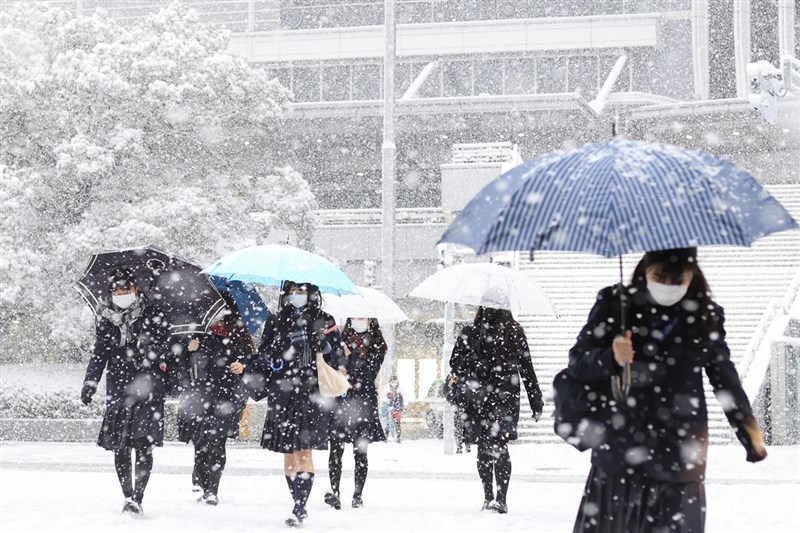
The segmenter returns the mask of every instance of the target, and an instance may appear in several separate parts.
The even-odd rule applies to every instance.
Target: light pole
[[[382,148],[382,221],[381,244],[381,280],[384,292],[392,299],[395,291],[393,271],[395,259],[395,164],[396,156],[395,133],[395,106],[394,81],[396,46],[395,0],[385,0],[385,29],[384,78],[383,137]],[[395,357],[393,325],[386,325],[384,331],[389,349],[384,367],[390,376],[393,371]],[[387,372],[384,372],[384,382],[388,381]]]

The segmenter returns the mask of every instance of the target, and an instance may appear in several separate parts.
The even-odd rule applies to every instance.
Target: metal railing
[[[363,226],[380,226],[382,214],[381,209],[375,208],[373,209],[350,209],[318,210],[314,213],[317,220],[317,226],[344,226],[348,225]],[[396,210],[396,221],[400,224],[444,224],[446,220],[441,208],[401,208]]]
[[[770,302],[760,320],[746,351],[740,366],[741,370],[740,375],[744,387],[750,398],[755,398],[762,384],[769,362],[770,355],[769,342],[771,336],[783,335],[783,331],[789,320],[788,314],[796,298],[800,297],[800,269],[798,269],[794,276],[785,296],[780,300]],[[769,335],[774,330],[780,330],[776,335]],[[775,322],[781,318],[780,324]]]

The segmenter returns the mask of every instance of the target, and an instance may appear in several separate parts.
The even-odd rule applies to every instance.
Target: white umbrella
[[[490,263],[466,263],[445,268],[430,276],[411,291],[410,296],[440,301],[505,309],[511,310],[514,314],[543,315],[559,316],[557,311],[541,288],[528,276],[516,270]]]
[[[323,295],[324,311],[335,317],[345,319],[351,317],[371,317],[385,323],[396,323],[409,319],[406,315],[394,301],[380,291],[372,288],[357,286],[358,294],[345,294],[341,295],[329,294]]]

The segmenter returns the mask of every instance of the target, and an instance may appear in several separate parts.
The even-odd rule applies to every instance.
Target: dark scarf
[[[126,309],[117,308],[116,306],[104,304],[97,315],[108,320],[120,330],[120,334],[119,347],[125,346],[129,342],[132,333],[131,328],[134,323],[140,318],[146,306],[146,302],[144,296],[138,295],[136,299],[132,305]]]
[[[289,316],[289,329],[288,333],[297,363],[300,368],[311,366],[313,359],[313,355],[309,339],[308,332],[309,324],[310,320],[306,309],[304,308],[293,308]]]

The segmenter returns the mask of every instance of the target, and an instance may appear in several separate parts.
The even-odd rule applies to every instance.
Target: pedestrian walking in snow
[[[153,446],[163,446],[165,381],[168,330],[161,317],[154,313],[145,296],[139,291],[133,274],[125,269],[117,269],[109,277],[109,298],[99,304],[96,322],[96,335],[93,354],[87,368],[80,398],[84,404],[90,403],[105,370],[106,376],[106,407],[97,444],[114,453],[115,468],[125,500],[122,512],[134,514],[142,514],[142,502],[153,464],[152,452]],[[135,454],[135,462],[132,466],[132,450]]]
[[[176,367],[180,369],[181,387],[177,418],[178,440],[194,445],[194,466],[191,479],[195,490],[202,493],[197,501],[210,505],[217,505],[220,480],[226,463],[226,443],[228,439],[238,437],[239,423],[247,398],[242,382],[242,373],[253,357],[255,348],[234,302],[227,294],[222,294],[227,305],[204,335],[189,342],[186,351],[176,356]]]
[[[386,418],[387,422],[386,429],[386,434],[392,436],[396,443],[401,443],[401,427],[402,417],[405,407],[404,395],[399,385],[399,381],[397,376],[390,376],[389,386],[382,409],[382,412]]]
[[[631,284],[624,288],[628,303],[625,311],[629,328],[620,334],[619,321],[621,312],[619,286],[602,288],[574,347],[570,350],[568,375],[595,390],[603,397],[611,398],[610,380],[626,362],[632,365],[630,393],[623,405],[605,403],[607,417],[603,443],[592,448],[592,465],[574,526],[574,532],[704,532],[706,502],[704,484],[708,439],[708,420],[702,373],[704,369],[732,427],[745,449],[747,461],[755,462],[766,458],[765,444],[725,342],[724,310],[712,300],[709,286],[698,264],[695,247],[645,253],[633,272]]]
[[[355,463],[355,487],[352,500],[352,508],[363,507],[362,495],[368,472],[367,450],[370,442],[385,441],[386,437],[379,419],[376,380],[387,351],[387,346],[376,318],[357,317],[348,319],[342,332],[343,347],[346,360],[347,377],[351,387],[344,396],[336,398],[336,405],[331,415],[329,430],[330,453],[329,458],[329,472],[331,491],[325,494],[325,502],[336,510],[341,509],[340,488],[343,454],[347,443],[352,444]]]
[[[511,462],[507,442],[516,440],[520,408],[520,377],[525,386],[534,418],[538,421],[543,409],[542,396],[533,366],[524,331],[508,310],[480,306],[477,311],[473,324],[466,326],[461,332],[454,347],[450,361],[451,376],[458,376],[469,385],[471,400],[464,408],[464,441],[477,444],[477,467],[484,491],[483,509],[505,514],[508,510],[506,498],[511,476]],[[494,478],[497,482],[496,496],[493,485]]]
[[[306,504],[314,483],[314,468],[311,450],[325,450],[328,446],[328,423],[335,401],[331,398],[325,398],[320,394],[316,354],[322,354],[325,363],[336,369],[345,366],[339,333],[333,318],[321,310],[322,299],[317,287],[311,284],[287,281],[281,286],[280,311],[267,320],[254,368],[266,377],[267,413],[260,446],[272,451],[284,454],[284,469],[287,483],[295,505],[285,524],[293,527],[301,525],[307,516]]]

